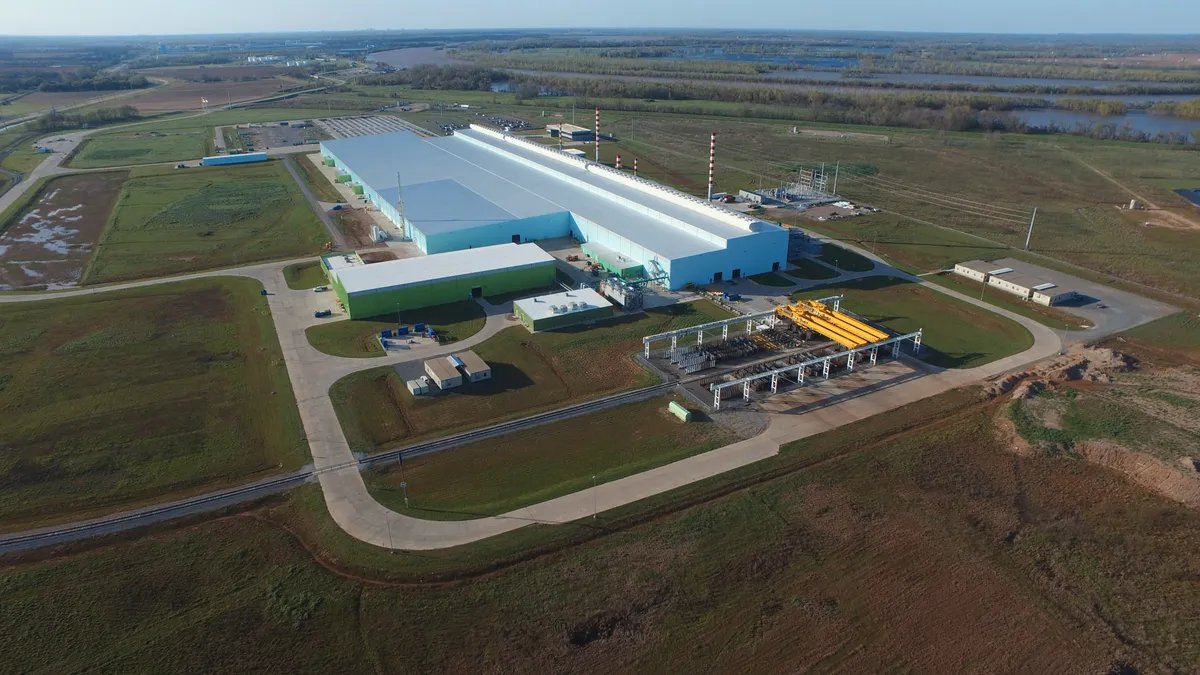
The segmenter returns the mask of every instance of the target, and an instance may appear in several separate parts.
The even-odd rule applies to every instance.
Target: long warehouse
[[[632,269],[649,278],[664,278],[669,288],[678,289],[689,283],[703,284],[782,269],[786,263],[788,232],[782,228],[641,178],[521,138],[474,125],[444,138],[424,139],[407,132],[322,141],[322,156],[346,179],[361,187],[364,195],[427,254],[571,236],[583,241],[606,268]]]
[[[549,287],[556,278],[555,259],[535,244],[509,244],[500,245],[364,265],[356,254],[333,254],[322,257],[322,267],[351,319],[370,317],[486,296]]]

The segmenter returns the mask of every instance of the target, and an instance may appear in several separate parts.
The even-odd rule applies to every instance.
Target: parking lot
[[[301,120],[285,123],[271,123],[239,125],[237,131],[248,151],[265,151],[269,149],[291,146],[313,144],[331,137],[310,121]]]
[[[484,121],[501,128],[507,128],[512,131],[526,131],[541,128],[541,126],[532,124],[520,119],[497,115],[489,115],[481,112],[476,114]]]
[[[323,118],[314,121],[317,126],[335,139],[364,136],[410,130],[409,126],[397,118],[389,116],[373,116],[334,118]]]

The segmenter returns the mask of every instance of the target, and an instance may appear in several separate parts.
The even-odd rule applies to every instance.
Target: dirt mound
[[[1132,358],[1110,348],[1073,344],[1066,353],[1043,361],[1028,370],[1010,374],[989,384],[986,392],[993,397],[1012,392],[1012,398],[1030,398],[1047,387],[1059,382],[1080,381],[1110,383],[1114,374],[1130,370],[1136,365]]]
[[[1086,441],[1075,446],[1076,451],[1089,461],[1116,470],[1141,485],[1172,500],[1193,508],[1200,508],[1200,478],[1195,473],[1194,459],[1188,465],[1191,474],[1186,474],[1166,462],[1159,460],[1144,453],[1133,451],[1119,444],[1105,441]]]

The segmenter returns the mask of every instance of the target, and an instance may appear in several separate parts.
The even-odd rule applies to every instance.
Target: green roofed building
[[[444,304],[485,296],[549,287],[556,279],[555,259],[535,244],[509,244],[498,245],[365,265],[356,253],[326,255],[321,260],[325,273],[351,319],[364,318],[405,310]]]
[[[591,288],[585,288],[548,295],[521,299],[514,302],[514,312],[523,325],[532,332],[547,330],[603,319],[613,316],[614,310],[612,303]]]

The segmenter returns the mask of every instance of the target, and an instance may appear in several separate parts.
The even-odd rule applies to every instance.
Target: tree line
[[[34,131],[45,132],[67,129],[86,128],[140,119],[139,111],[135,107],[127,105],[116,107],[102,108],[84,113],[58,112],[48,113],[29,123],[28,128]]]
[[[26,71],[0,72],[0,92],[13,93],[34,90],[49,92],[90,91],[102,91],[144,88],[153,84],[142,75],[135,73],[107,73],[89,69],[80,69],[74,71],[62,72],[40,71]]]

